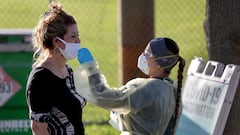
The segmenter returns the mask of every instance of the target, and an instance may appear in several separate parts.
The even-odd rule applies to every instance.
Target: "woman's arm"
[[[76,91],[82,96],[94,104],[109,110],[117,111],[118,112],[127,113],[129,112],[133,109],[139,109],[139,107],[144,107],[144,105],[138,100],[134,100],[140,96],[145,96],[144,92],[138,90],[140,85],[143,85],[144,81],[139,81],[136,83],[129,83],[119,88],[110,88],[105,77],[101,72],[96,61],[94,61],[92,56],[89,50],[85,48],[83,48],[79,50],[78,55],[78,59],[80,63],[80,64],[74,73],[74,80],[76,88]],[[139,101],[138,105],[134,103]],[[136,105],[132,106],[134,104]]]
[[[47,123],[44,123],[33,120],[31,120],[31,127],[33,135],[49,135],[49,133],[47,129],[48,126]]]
[[[129,95],[128,90],[124,89],[120,89],[110,88],[108,85],[106,80],[104,76],[100,71],[96,62],[91,62],[82,64],[75,70],[74,74],[74,78],[76,89],[77,92],[82,96],[92,103],[102,107],[110,110],[115,109],[120,109],[128,110],[127,113],[129,110]]]
[[[148,82],[142,79],[134,79],[126,84],[119,88],[110,88],[104,76],[99,69],[98,64],[95,62],[89,62],[87,63],[82,64],[75,70],[74,74],[74,78],[75,82],[76,90],[79,94],[94,104],[109,110],[117,111],[118,112],[127,113],[134,110],[138,110],[142,108],[150,102],[152,102],[153,93],[145,92],[147,91],[143,88],[143,84],[144,85]],[[144,96],[146,97],[150,97],[147,101],[143,100],[142,100]],[[141,86],[141,90],[139,90],[139,86]]]

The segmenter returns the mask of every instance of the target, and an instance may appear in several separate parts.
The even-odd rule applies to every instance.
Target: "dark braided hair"
[[[176,129],[177,124],[177,120],[179,116],[179,112],[181,100],[181,94],[182,90],[181,92],[183,77],[183,73],[185,65],[185,61],[180,55],[179,57],[179,61],[178,59],[179,63],[178,75],[177,78],[178,78],[177,85],[177,93],[176,102],[175,111],[175,115],[173,121],[173,127],[171,131],[171,135],[174,135],[174,133]]]

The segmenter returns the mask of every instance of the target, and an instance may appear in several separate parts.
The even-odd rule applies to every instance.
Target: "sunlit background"
[[[119,32],[118,28],[119,24],[118,1],[114,0],[56,0],[63,5],[63,9],[74,16],[78,23],[79,32],[82,44],[82,47],[86,47],[91,50],[95,58],[100,63],[100,68],[105,75],[111,87],[116,87],[120,86],[119,75],[119,47],[121,47],[118,41]],[[180,45],[180,55],[187,60],[187,67],[195,56],[207,58],[207,53],[203,27],[203,22],[205,18],[205,0],[173,0],[169,1],[163,0],[154,0],[154,25],[155,37],[169,37],[175,40]],[[2,107],[0,107],[0,134],[30,134],[29,128],[27,132],[21,130],[12,132],[13,129],[8,129],[1,124],[1,120],[16,119],[28,119],[28,114],[25,101],[25,91],[26,79],[31,67],[32,61],[32,52],[14,51],[16,52],[4,52],[0,49],[0,66],[11,76],[21,84],[21,89]],[[48,9],[49,0],[0,0],[0,29],[25,29],[30,30],[37,25],[39,19]],[[83,113],[83,117],[85,125],[86,135],[117,135],[120,133],[108,125],[109,113],[105,110],[88,103]],[[3,45],[9,46],[13,43],[17,43],[19,39],[13,38],[8,38],[7,41],[4,39],[0,39],[0,42],[10,42],[8,43]],[[79,65],[76,59],[68,62],[74,69]],[[176,78],[176,70],[175,68],[171,77],[175,80]],[[29,43],[26,47],[31,45]]]

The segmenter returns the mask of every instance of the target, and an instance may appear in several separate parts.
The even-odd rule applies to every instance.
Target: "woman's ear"
[[[57,38],[55,38],[57,37],[53,38],[52,42],[54,46],[58,46],[62,48],[64,48],[64,44]]]
[[[56,37],[52,39],[52,41],[54,45],[59,44],[59,41]]]

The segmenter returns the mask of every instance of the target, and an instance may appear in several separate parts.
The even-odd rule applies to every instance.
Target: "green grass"
[[[71,14],[73,14],[77,20],[81,39],[83,47],[88,47],[92,52],[95,58],[99,63],[102,71],[108,80],[110,86],[119,86],[118,69],[119,60],[118,41],[118,19],[117,12],[118,8],[116,0],[57,0],[62,4],[64,9]],[[166,1],[162,0],[155,0],[155,37],[164,36],[171,37],[179,44],[181,52],[180,54],[186,59],[187,63],[186,69],[184,74],[186,78],[186,72],[187,68],[194,56],[199,56],[207,59],[207,54],[203,30],[203,24],[205,12],[205,1],[179,0]],[[0,17],[0,28],[33,28],[37,23],[41,15],[48,9],[47,5],[49,1],[47,0],[1,0],[0,9],[1,12]],[[83,112],[83,118],[85,122],[91,122],[95,123],[101,121],[108,121],[109,117],[108,111],[88,103]],[[85,126],[87,135],[117,135],[120,133],[107,124],[102,125],[94,124],[86,124]],[[77,60],[68,61],[75,69],[78,65]],[[176,67],[171,76],[175,80],[176,78]]]

